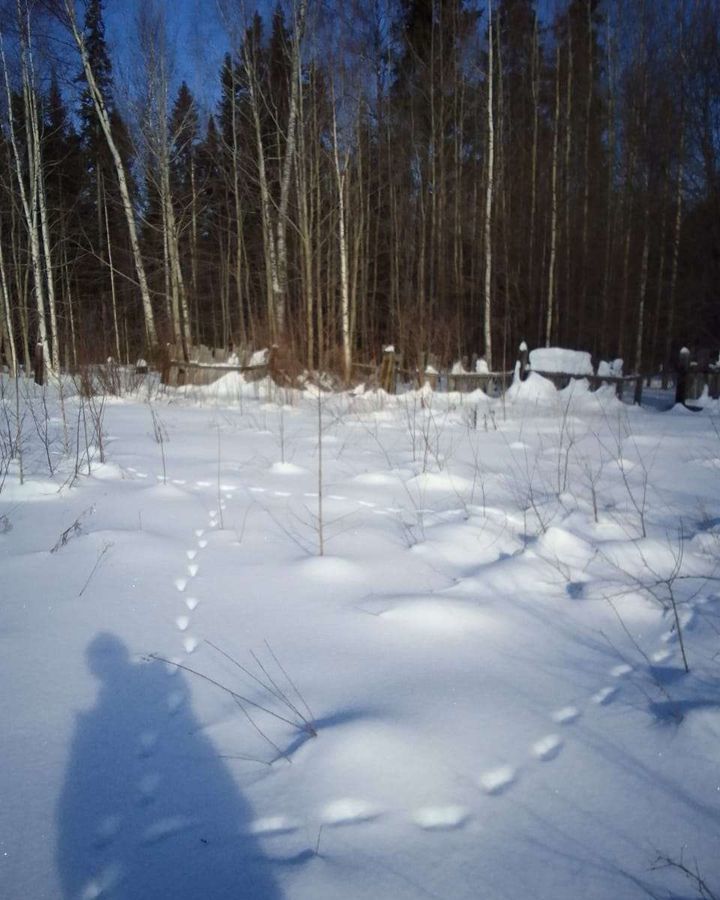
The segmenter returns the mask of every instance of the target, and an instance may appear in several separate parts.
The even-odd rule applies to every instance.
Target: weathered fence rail
[[[166,363],[161,380],[163,384],[180,387],[188,384],[198,386],[210,384],[223,374],[234,372],[240,373],[246,376],[251,376],[250,380],[259,380],[269,375],[269,364],[250,366],[237,365],[225,363],[205,363],[171,360]]]
[[[182,359],[182,348],[168,344],[166,357],[161,370],[161,383],[171,386],[182,386],[187,384],[199,386],[210,384],[224,374],[232,372],[240,373],[250,380],[258,380],[270,374],[274,351],[269,350],[262,362],[254,362],[251,355],[250,361],[243,363],[236,361],[237,357],[229,351],[222,349],[212,349],[203,345],[191,348],[188,354],[189,360]]]
[[[559,390],[565,389],[572,381],[582,379],[588,381],[591,392],[605,385],[612,386],[619,399],[626,399],[632,390],[632,402],[641,405],[644,385],[649,386],[654,376],[635,374],[624,375],[586,374],[531,369],[527,345],[521,344],[518,362],[511,371],[455,371],[428,365],[424,369],[403,367],[402,355],[392,346],[384,348],[379,362],[358,362],[353,364],[353,379],[395,394],[401,385],[411,383],[419,387],[426,384],[433,390],[468,393],[479,389],[491,396],[501,395],[510,387],[517,371],[524,381],[532,371],[548,380]],[[236,363],[227,351],[210,349],[206,347],[193,348],[189,362],[180,358],[179,348],[170,347],[171,355],[162,368],[162,383],[174,386],[208,384],[229,372],[237,372],[252,381],[275,375],[273,364],[274,350],[269,350],[263,362]],[[700,368],[690,361],[690,352],[683,348],[674,374],[676,403],[686,403],[698,399],[706,389],[711,398],[720,399],[720,366],[712,365]]]

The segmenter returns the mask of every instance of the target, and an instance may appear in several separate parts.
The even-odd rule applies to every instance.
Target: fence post
[[[685,405],[687,397],[688,378],[690,359],[690,350],[684,346],[680,351],[678,364],[675,403]]]
[[[643,375],[637,375],[636,378],[634,395],[633,404],[640,406],[642,401],[643,385]]]
[[[424,379],[423,384],[428,384],[431,390],[436,391],[438,386],[438,371],[433,366],[429,365],[425,368],[424,375]]]
[[[394,345],[384,347],[381,366],[380,377],[380,384],[382,389],[391,394],[396,394],[396,358]]]
[[[529,370],[529,353],[527,343],[523,340],[519,346],[520,380],[526,380]]]
[[[709,394],[711,399],[716,400],[720,398],[720,372],[716,371],[709,376]]]
[[[43,346],[42,342],[38,341],[35,346],[33,363],[34,379],[35,383],[42,386],[44,383],[44,359]]]

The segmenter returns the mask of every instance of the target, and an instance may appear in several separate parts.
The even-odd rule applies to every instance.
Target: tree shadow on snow
[[[251,810],[209,740],[199,732],[182,675],[159,662],[132,663],[125,645],[111,634],[99,634],[87,648],[88,667],[101,683],[95,708],[78,714],[65,781],[59,803],[57,861],[65,900],[88,900],[99,897],[121,900],[199,900],[203,898],[243,900],[281,900],[282,895],[255,838],[249,834]]]

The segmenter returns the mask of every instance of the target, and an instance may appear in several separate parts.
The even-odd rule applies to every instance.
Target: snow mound
[[[510,401],[520,400],[528,402],[546,401],[553,400],[557,397],[557,392],[552,382],[545,378],[535,372],[531,372],[525,381],[515,380],[506,393],[506,399]]]
[[[540,538],[538,544],[542,554],[560,560],[565,564],[576,567],[585,567],[595,553],[589,543],[561,527],[551,526]]]
[[[381,618],[436,635],[455,636],[462,636],[472,632],[487,631],[491,626],[490,619],[479,607],[452,601],[421,598],[400,604],[387,610],[381,614]]]
[[[555,348],[540,348],[532,350],[529,355],[530,366],[535,372],[558,373],[580,376],[592,376],[594,372],[590,353],[554,347]]]
[[[567,398],[572,397],[577,398],[590,393],[590,382],[585,378],[573,378],[565,388],[558,392],[560,396]]]
[[[369,486],[393,486],[398,484],[398,478],[391,474],[384,472],[368,472],[359,474],[353,479],[357,484]]]
[[[275,462],[270,468],[271,472],[278,474],[292,475],[299,474],[303,474],[307,472],[307,469],[295,464],[288,462]]]
[[[418,488],[421,491],[449,491],[455,493],[460,493],[471,490],[473,486],[472,482],[462,477],[454,476],[447,471],[436,473],[426,472],[418,475],[408,481],[408,485]]]
[[[304,574],[313,579],[319,579],[327,583],[338,584],[353,583],[363,579],[363,571],[358,565],[345,559],[325,555],[309,558],[302,562],[301,567]]]

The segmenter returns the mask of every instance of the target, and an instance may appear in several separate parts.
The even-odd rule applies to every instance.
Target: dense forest
[[[159,358],[166,343],[255,349],[275,342],[298,367],[331,369],[348,378],[354,362],[372,360],[385,342],[393,342],[413,365],[430,352],[444,362],[477,351],[495,370],[509,367],[520,341],[585,349],[602,358],[624,357],[626,370],[650,371],[671,365],[681,344],[715,356],[720,342],[720,4],[715,0],[570,0],[549,6],[525,0],[359,0],[295,0],[249,18],[244,4],[227,0],[220,9],[228,47],[212,109],[204,109],[184,82],[178,84],[165,2],[147,2],[129,19],[142,70],[131,95],[117,87],[102,0],[5,0],[2,10],[0,174],[0,353],[6,366],[28,365],[38,342],[54,371],[104,359]]]

